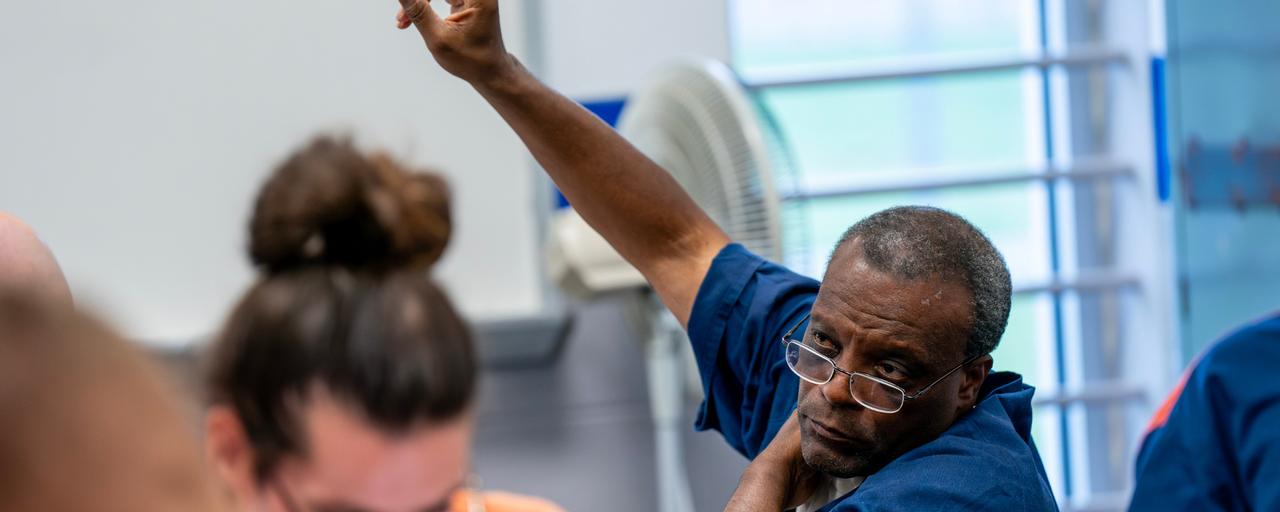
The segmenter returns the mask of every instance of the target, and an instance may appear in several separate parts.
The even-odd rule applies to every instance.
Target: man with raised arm
[[[1005,329],[1012,287],[1004,260],[981,232],[958,216],[934,208],[906,207],[883,211],[854,224],[835,248],[825,278],[821,283],[764,260],[732,242],[667,173],[592,114],[540,82],[503,48],[497,0],[449,0],[450,14],[437,14],[426,0],[401,0],[400,28],[416,27],[439,66],[473,86],[517,133],[581,215],[645,276],[660,297],[688,330],[707,395],[696,427],[718,430],[736,450],[755,460],[729,507],[738,510],[946,510],[959,509],[1054,510],[1056,506],[1031,436],[1031,389],[1014,373],[990,373],[993,350]]]

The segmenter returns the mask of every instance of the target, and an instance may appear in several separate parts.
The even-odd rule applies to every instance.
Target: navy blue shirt
[[[820,283],[765,260],[734,243],[718,254],[701,286],[693,308],[688,328],[706,396],[695,427],[718,430],[730,445],[751,459],[764,449],[796,407],[799,380],[785,364],[781,337],[812,308]],[[1031,398],[1034,391],[1017,374],[998,372],[987,377],[978,406],[937,438],[902,455],[865,480],[858,489],[821,509],[836,511],[989,509],[994,510],[1057,510],[1056,505],[1031,435]]]
[[[1216,344],[1202,356],[1156,418],[1139,454],[1135,490],[1130,510],[1196,510],[1200,511],[1241,510],[1280,511],[1280,316],[1274,316],[1235,332]]]

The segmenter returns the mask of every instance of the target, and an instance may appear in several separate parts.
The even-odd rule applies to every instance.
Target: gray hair
[[[965,358],[988,354],[996,348],[1006,328],[1011,305],[1012,286],[1009,271],[1003,258],[988,238],[977,228],[960,216],[938,208],[915,206],[903,206],[880,211],[860,221],[847,230],[838,243],[836,249],[855,239],[860,240],[863,257],[873,268],[904,279],[936,278],[963,283],[971,293],[970,333],[965,350]]]

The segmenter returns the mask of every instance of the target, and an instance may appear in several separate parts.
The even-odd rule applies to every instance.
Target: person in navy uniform
[[[1280,375],[1280,313],[1238,329],[1218,342],[1202,355],[1154,418],[1137,460],[1135,490],[1130,509],[1136,511],[1159,510],[1189,510],[1212,511],[1243,510],[1269,511],[1280,510]]]
[[[991,353],[1002,336],[1009,315],[1011,286],[1006,264],[987,238],[963,218],[937,209],[905,206],[876,214],[854,225],[835,249],[827,274],[821,283],[767,261],[736,244],[702,211],[669,175],[594,115],[540,82],[506,51],[501,37],[498,0],[450,0],[449,14],[436,13],[425,0],[401,0],[399,28],[416,27],[438,65],[471,85],[513,128],[584,219],[645,276],[665,304],[689,331],[707,395],[696,427],[719,430],[729,444],[748,457],[757,457],[792,416],[803,464],[813,470],[813,480],[839,494],[820,506],[838,510],[1002,509],[1007,510],[1055,510],[1056,504],[1030,434],[1032,389],[1013,373],[992,373]],[[750,503],[775,511],[790,503],[771,503],[763,497]],[[748,488],[768,489],[773,480],[744,481]]]

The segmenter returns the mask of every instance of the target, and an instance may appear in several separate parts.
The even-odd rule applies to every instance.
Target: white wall
[[[436,69],[416,33],[394,30],[395,1],[359,2],[349,0],[168,2],[157,0],[122,0],[111,2],[0,2],[0,207],[31,221],[57,254],[80,300],[106,311],[129,335],[154,343],[181,343],[210,333],[253,276],[243,253],[245,223],[253,193],[274,162],[320,129],[352,132],[368,145],[387,148],[413,162],[445,170],[454,184],[458,238],[438,272],[466,311],[476,318],[527,314],[540,308],[532,198],[533,177],[524,149],[497,116],[467,87]],[[503,4],[507,33],[514,51],[522,51],[522,0]]]
[[[595,99],[625,96],[655,67],[671,59],[686,56],[712,57],[725,61],[729,58],[727,0],[703,0],[688,2],[640,2],[621,0],[539,0],[542,7],[540,13],[545,56],[544,80],[576,99]]]
[[[276,161],[320,130],[354,133],[366,147],[383,147],[417,164],[444,170],[454,184],[458,236],[438,272],[468,315],[479,320],[532,314],[543,308],[534,199],[542,183],[530,169],[528,156],[512,133],[471,90],[435,67],[415,34],[392,29],[395,1],[312,0],[306,3],[271,1],[162,2],[158,0],[122,0],[115,2],[0,2],[0,207],[30,221],[56,252],[79,299],[109,314],[130,336],[157,344],[180,344],[211,333],[253,276],[243,253],[245,225],[253,193]],[[512,51],[523,56],[530,41],[540,46],[542,77],[576,99],[622,97],[659,63],[685,54],[728,58],[724,0],[663,5],[613,0],[507,0],[503,5],[505,36]]]

